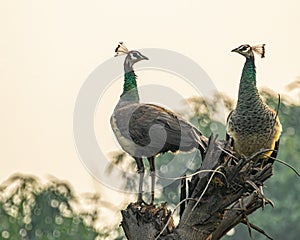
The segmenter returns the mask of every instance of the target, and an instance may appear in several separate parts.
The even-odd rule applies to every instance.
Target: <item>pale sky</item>
[[[1,159],[0,182],[15,172],[28,173],[40,176],[53,175],[58,178],[68,180],[78,192],[97,191],[101,189],[104,198],[108,198],[112,192],[100,184],[95,183],[81,162],[74,143],[72,119],[77,95],[82,85],[93,71],[103,62],[113,57],[115,47],[119,41],[124,41],[129,49],[155,48],[168,49],[183,54],[198,63],[212,79],[218,90],[236,99],[240,76],[244,61],[242,57],[230,52],[233,48],[245,43],[254,44],[266,43],[266,59],[256,59],[258,87],[266,86],[279,93],[285,93],[285,86],[296,79],[300,74],[300,27],[300,2],[296,0],[280,1],[159,1],[136,1],[116,2],[89,0],[91,1],[42,1],[38,0],[26,1],[12,1],[0,1],[0,75],[1,83],[0,94],[2,115],[0,128],[1,134]],[[123,80],[121,76],[109,86],[95,112],[97,140],[106,154],[119,149],[109,127],[109,118],[122,90]],[[152,83],[164,86],[172,85],[172,90],[180,92],[185,99],[197,93],[181,79],[176,76],[159,71],[139,71],[139,87]],[[174,106],[168,106],[175,111]]]

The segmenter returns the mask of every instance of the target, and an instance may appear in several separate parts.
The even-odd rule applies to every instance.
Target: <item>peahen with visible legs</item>
[[[135,159],[139,176],[139,180],[138,197],[137,201],[139,204],[144,203],[142,196],[143,188],[144,170],[143,157],[147,158],[149,162],[151,175],[151,200],[150,205],[153,205],[154,201],[155,177],[155,158],[158,154],[167,152],[188,151],[195,149],[199,149],[203,157],[207,144],[207,140],[198,129],[173,112],[157,105],[140,103],[138,90],[136,81],[137,77],[134,72],[133,65],[142,60],[148,60],[148,58],[137,51],[129,51],[121,42],[115,50],[116,55],[126,54],[124,65],[124,80],[123,91],[111,117],[111,126],[116,137],[123,150],[129,154]]]
[[[233,140],[234,151],[238,157],[248,157],[262,149],[271,149],[275,151],[270,151],[259,157],[259,158],[266,159],[271,156],[268,162],[274,163],[273,158],[276,158],[279,145],[279,141],[282,128],[278,117],[277,112],[264,103],[256,87],[256,72],[254,55],[254,51],[263,58],[265,54],[265,44],[256,46],[242,45],[232,50],[232,51],[240,54],[246,58],[240,81],[237,105],[235,109],[229,114],[227,122],[227,133]]]

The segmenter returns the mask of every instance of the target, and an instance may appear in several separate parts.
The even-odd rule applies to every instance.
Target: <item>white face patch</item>
[[[143,58],[142,57],[140,53],[138,52],[133,52],[129,54],[131,55],[130,56],[132,60],[135,60]]]
[[[248,52],[250,48],[250,46],[245,45],[241,45],[243,46],[240,46],[238,50],[241,52]]]
[[[135,54],[134,53],[130,53],[130,57],[132,60],[136,59]]]

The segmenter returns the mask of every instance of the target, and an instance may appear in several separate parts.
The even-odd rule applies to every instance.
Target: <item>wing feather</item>
[[[185,120],[176,114],[162,107],[152,104],[130,104],[118,110],[119,116],[115,119],[119,119],[117,124],[123,136],[131,139],[136,144],[140,146],[146,146],[150,148],[152,152],[154,151],[161,152],[172,151],[174,152],[178,150],[187,151],[199,146],[205,138],[201,139],[202,135],[201,132]]]

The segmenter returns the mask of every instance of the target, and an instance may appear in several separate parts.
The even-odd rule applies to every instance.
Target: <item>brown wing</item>
[[[142,145],[142,146],[147,145],[151,142],[155,144],[157,143],[162,144],[164,141],[164,149],[161,151],[176,151],[180,148],[181,150],[188,151],[195,147],[197,147],[199,139],[196,138],[194,132],[194,127],[184,120],[180,118],[174,113],[163,108],[155,105],[149,104],[144,104],[134,111],[130,122],[129,129],[130,134],[135,143]]]
[[[132,140],[137,145],[143,147],[143,155],[149,154],[149,156],[154,153],[158,153],[170,151],[176,152],[177,150],[188,151],[203,145],[200,138],[202,134],[193,126],[183,119],[174,113],[164,108],[151,104],[131,104],[118,110],[118,114],[117,119],[119,119],[117,124],[122,135]]]

